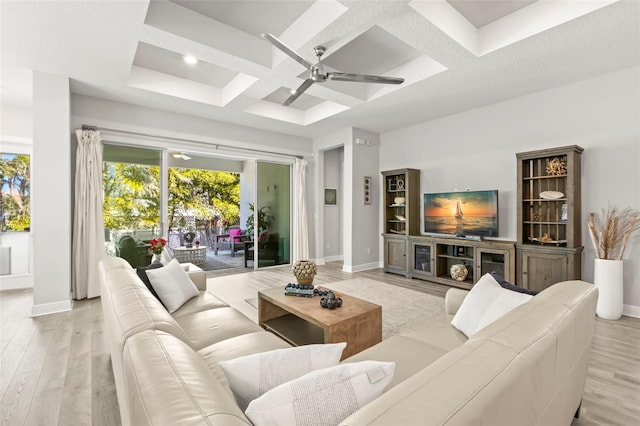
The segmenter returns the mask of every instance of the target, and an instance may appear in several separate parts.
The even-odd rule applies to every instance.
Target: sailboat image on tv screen
[[[449,192],[439,193],[424,193],[424,233],[431,233],[464,236],[498,237],[498,190],[485,190],[483,191]]]
[[[460,200],[458,200],[457,203],[456,207],[455,218],[461,220],[463,217],[463,213]]]

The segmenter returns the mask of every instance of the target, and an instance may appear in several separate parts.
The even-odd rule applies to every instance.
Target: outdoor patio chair
[[[231,257],[235,256],[235,253],[240,250],[244,250],[244,242],[248,240],[248,236],[244,235],[242,230],[236,228],[230,229],[228,234],[218,234],[215,239],[214,254],[217,255],[219,250],[231,250]]]

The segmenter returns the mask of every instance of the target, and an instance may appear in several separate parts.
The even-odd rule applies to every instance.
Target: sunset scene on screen
[[[455,216],[457,201],[460,201],[462,210],[465,216],[472,217],[490,217],[495,215],[493,208],[493,203],[484,196],[472,193],[461,193],[454,196],[450,193],[443,197],[436,195],[431,199],[431,205],[426,210],[426,216]]]

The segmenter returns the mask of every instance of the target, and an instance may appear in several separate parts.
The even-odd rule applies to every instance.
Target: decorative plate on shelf
[[[562,244],[568,242],[565,240],[554,240],[544,234],[543,237],[527,237],[530,241],[542,244],[555,244],[557,245]]]
[[[540,197],[543,199],[550,199],[552,200],[556,199],[560,199],[564,197],[564,193],[557,191],[544,191],[540,193]]]
[[[407,219],[404,216],[400,215],[396,215],[394,216],[398,219],[396,220],[404,221]]]

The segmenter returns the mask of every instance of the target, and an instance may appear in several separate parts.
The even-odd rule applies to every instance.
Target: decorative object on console
[[[322,308],[333,309],[342,307],[343,301],[340,293],[330,290],[326,290],[318,288],[316,289],[316,293],[323,296],[320,301],[320,305]]]
[[[185,242],[185,247],[190,248],[192,247],[192,244],[196,237],[196,235],[195,233],[190,231],[190,232],[185,233],[183,237]]]
[[[455,264],[451,266],[450,270],[450,274],[451,278],[456,280],[459,281],[464,281],[468,275],[468,271],[465,265],[463,264]]]
[[[595,212],[589,213],[587,224],[596,257],[594,267],[594,283],[599,291],[599,295],[596,310],[596,314],[603,319],[616,320],[621,317],[623,310],[623,257],[627,243],[632,233],[640,229],[640,212],[629,208],[621,209],[614,205],[609,204],[607,210],[602,209],[602,221],[599,227]]]
[[[300,260],[295,263],[292,269],[293,273],[297,280],[298,284],[312,284],[315,276],[317,272],[317,266],[314,262],[307,260]]]
[[[371,204],[372,202],[371,196],[372,192],[372,178],[369,176],[365,176],[364,179],[364,204]]]
[[[541,199],[546,199],[551,200],[560,199],[564,197],[564,193],[557,191],[544,191],[539,194]]]
[[[567,165],[565,160],[556,157],[550,160],[547,160],[545,169],[548,176],[559,176],[567,174]]]
[[[313,297],[315,294],[315,287],[311,284],[298,284],[288,283],[285,287],[284,291],[287,296]]]

